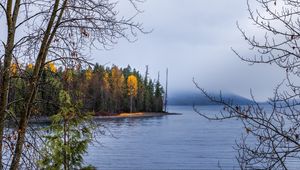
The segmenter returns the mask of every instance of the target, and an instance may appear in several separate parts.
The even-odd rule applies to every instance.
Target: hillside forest
[[[70,68],[58,66],[52,62],[46,64],[45,69],[42,74],[37,95],[37,99],[33,109],[34,115],[49,116],[56,114],[60,107],[59,96],[60,90],[67,90],[70,94],[72,100],[76,102],[82,112],[92,112],[96,115],[110,115],[123,112],[163,112],[163,100],[164,90],[159,80],[152,80],[148,75],[148,66],[144,77],[140,72],[135,69],[132,69],[129,65],[125,68],[121,68],[115,65],[108,67],[97,64],[88,67],[84,69],[79,66]],[[9,107],[10,112],[17,116],[23,108],[22,100],[29,92],[26,91],[24,77],[30,77],[33,71],[34,66],[32,63],[22,67],[16,64],[12,64],[11,71],[13,78],[10,86],[9,101],[11,103]]]

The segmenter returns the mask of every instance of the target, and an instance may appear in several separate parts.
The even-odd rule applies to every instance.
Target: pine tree
[[[61,169],[67,170],[83,168],[83,154],[86,153],[88,145],[93,139],[93,135],[92,130],[95,128],[88,122],[91,118],[89,114],[81,114],[79,109],[80,107],[80,103],[73,103],[71,98],[67,91],[61,90],[59,94],[59,102],[61,103],[61,107],[58,114],[51,116],[52,124],[48,129],[50,130],[49,135],[45,136],[46,140],[46,143],[42,151],[43,157],[38,162],[41,169],[48,169],[52,170]]]

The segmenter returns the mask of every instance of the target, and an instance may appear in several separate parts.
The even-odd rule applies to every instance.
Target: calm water
[[[239,169],[235,158],[236,152],[233,148],[235,145],[235,140],[238,140],[242,132],[241,124],[235,120],[219,122],[209,121],[200,116],[194,112],[191,106],[169,106],[169,112],[182,113],[182,115],[172,115],[160,117],[148,118],[131,118],[115,120],[106,120],[102,122],[111,132],[114,137],[107,135],[100,137],[101,144],[95,144],[89,148],[88,153],[85,158],[86,162],[93,165],[99,169],[178,169],[219,169],[219,165],[223,169]],[[211,113],[218,112],[221,107],[217,106],[202,106],[198,108],[207,113]]]

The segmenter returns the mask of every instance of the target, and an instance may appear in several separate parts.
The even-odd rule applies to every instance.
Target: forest
[[[148,77],[148,67],[144,77],[140,72],[135,69],[132,69],[129,65],[125,68],[120,68],[115,65],[108,67],[96,64],[92,67],[90,66],[83,70],[80,65],[75,68],[69,68],[57,67],[52,61],[46,65],[40,81],[40,88],[38,89],[37,100],[34,106],[35,115],[42,116],[50,116],[56,114],[60,108],[59,95],[60,91],[64,89],[68,91],[73,101],[80,104],[80,108],[82,112],[92,112],[96,115],[109,115],[124,112],[163,112],[163,98],[164,90],[159,80],[153,80]],[[12,64],[11,71],[14,77],[13,82],[10,87],[9,102],[16,101],[20,101],[11,104],[9,110],[13,113],[18,114],[22,109],[22,101],[17,100],[26,97],[27,93],[24,87],[26,83],[22,77],[29,77],[33,70],[33,64],[27,64],[23,69],[16,64]]]

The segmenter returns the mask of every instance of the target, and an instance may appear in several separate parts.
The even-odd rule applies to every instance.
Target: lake
[[[242,126],[239,121],[234,120],[224,121],[209,121],[194,112],[192,106],[169,106],[167,111],[177,113],[182,113],[182,115],[171,115],[159,117],[143,118],[132,118],[104,120],[102,124],[107,127],[106,134],[98,139],[101,143],[96,143],[89,147],[88,153],[85,157],[86,163],[94,166],[98,169],[153,169],[221,169],[239,169],[237,162],[235,157],[237,153],[234,149],[235,141],[238,140],[243,132]],[[219,106],[199,106],[198,108],[203,112],[212,114],[217,112],[223,107]]]

